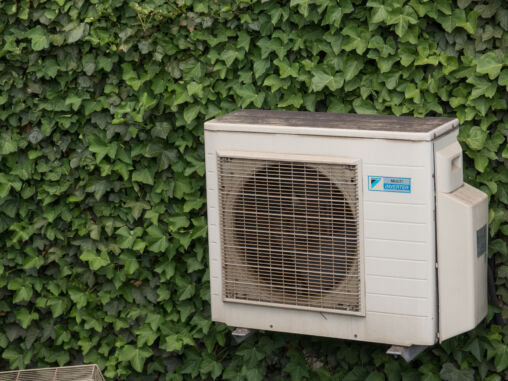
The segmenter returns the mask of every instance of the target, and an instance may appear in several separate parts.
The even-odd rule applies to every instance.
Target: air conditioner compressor
[[[400,345],[430,345],[474,328],[487,314],[487,253],[488,215],[487,194],[463,182],[462,151],[457,139],[459,120],[439,117],[424,118],[258,110],[242,110],[205,122],[205,143],[212,319],[232,326]]]

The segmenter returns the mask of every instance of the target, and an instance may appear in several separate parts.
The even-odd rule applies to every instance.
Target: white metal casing
[[[349,129],[341,135],[341,131],[327,129],[283,128],[264,125],[234,125],[212,121],[205,123],[205,141],[212,319],[233,326],[402,345],[433,345],[438,339],[439,326],[438,303],[438,283],[436,267],[436,200],[434,173],[440,173],[443,186],[449,189],[462,184],[462,178],[457,179],[456,171],[447,175],[441,164],[435,168],[436,163],[447,163],[446,158],[456,160],[455,155],[441,152],[441,158],[435,156],[435,138],[441,136],[456,143],[457,120],[429,133],[416,136],[406,133],[399,135],[377,131],[360,131],[356,135]],[[362,179],[360,224],[364,311],[360,316],[280,307],[225,302],[222,293],[222,277],[220,223],[218,191],[217,156],[219,151],[233,151],[256,155],[296,155],[346,157],[359,161]],[[368,176],[385,176],[411,179],[411,193],[379,192],[368,190]],[[475,318],[462,325],[462,331],[473,328],[484,315],[482,306]],[[451,168],[456,170],[457,161]]]

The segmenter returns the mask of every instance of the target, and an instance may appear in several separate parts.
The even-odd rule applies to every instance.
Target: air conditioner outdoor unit
[[[487,248],[488,210],[486,194],[463,182],[462,151],[457,139],[458,120],[446,118],[424,118],[253,110],[242,110],[205,122],[205,138],[212,319],[232,326],[402,345],[431,345],[473,328],[485,317],[487,310]]]

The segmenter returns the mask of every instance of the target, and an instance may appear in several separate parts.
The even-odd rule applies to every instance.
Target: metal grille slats
[[[32,369],[12,371],[0,372],[0,381],[105,381],[97,365],[92,364],[90,365],[82,365],[51,368]]]
[[[359,312],[361,307],[360,286],[358,174],[356,164],[336,164],[256,159],[219,156],[218,161],[224,299],[230,301],[286,306],[296,308]]]

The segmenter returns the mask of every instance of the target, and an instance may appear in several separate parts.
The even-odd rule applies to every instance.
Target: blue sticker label
[[[371,191],[392,192],[403,193],[411,193],[411,179],[409,178],[392,177],[378,176],[368,176],[368,190]]]

